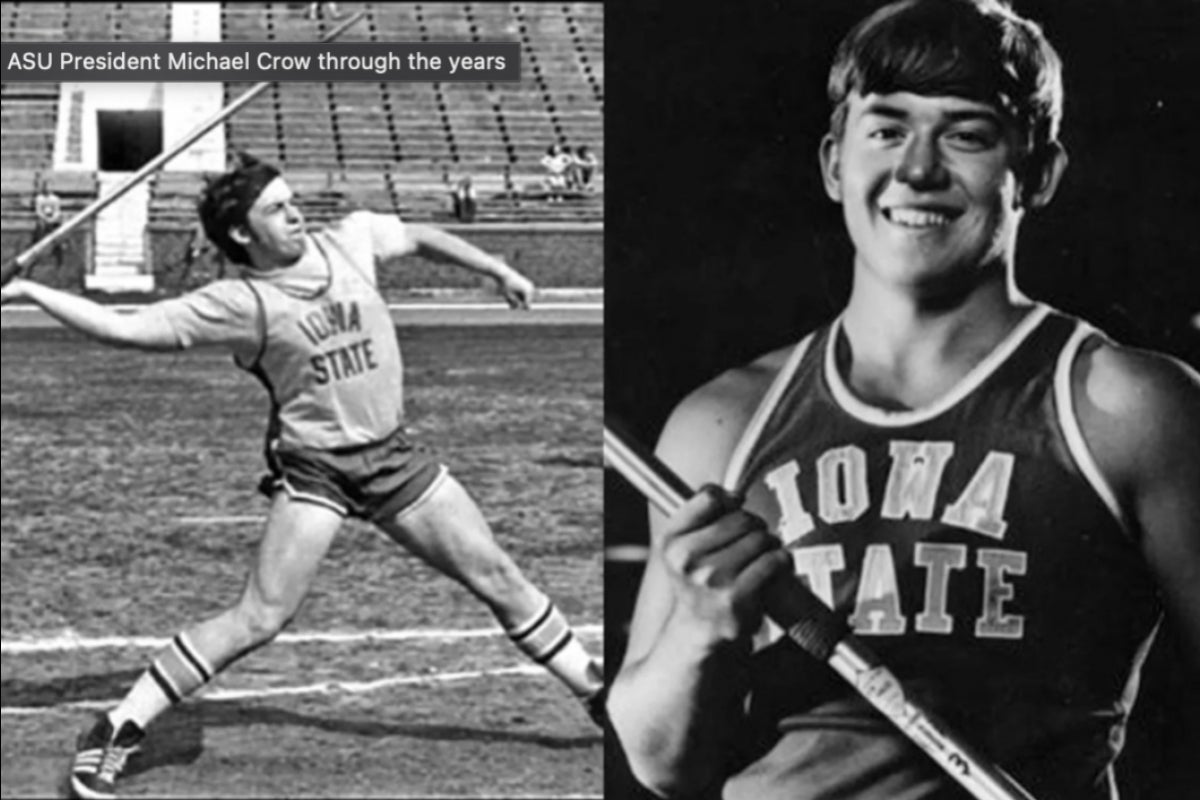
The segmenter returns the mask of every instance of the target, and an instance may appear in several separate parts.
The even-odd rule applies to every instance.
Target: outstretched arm
[[[175,350],[179,347],[174,331],[163,317],[141,311],[122,313],[80,296],[59,290],[22,278],[15,278],[0,290],[0,302],[7,304],[12,300],[23,299],[32,301],[61,323],[105,344],[156,351]]]
[[[485,252],[455,235],[430,225],[410,223],[407,227],[408,235],[415,243],[420,254],[437,261],[449,262],[495,279],[504,298],[512,308],[528,308],[533,299],[535,288],[531,281],[501,260]]]

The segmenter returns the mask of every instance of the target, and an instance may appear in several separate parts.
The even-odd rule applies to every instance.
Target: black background
[[[647,444],[655,440],[666,416],[683,395],[722,370],[792,341],[835,314],[848,296],[851,253],[838,209],[822,191],[816,153],[830,113],[823,86],[836,44],[851,25],[880,3],[857,0],[809,0],[805,2],[712,3],[606,2],[606,407]],[[1016,10],[1039,21],[1064,60],[1066,99],[1062,138],[1072,160],[1053,204],[1025,218],[1018,248],[1017,281],[1026,294],[1088,319],[1124,343],[1158,349],[1200,366],[1200,338],[1189,322],[1200,309],[1200,38],[1200,0],[1017,0]],[[1192,789],[1163,786],[1157,772],[1166,748],[1200,748],[1180,726],[1185,711],[1196,714],[1195,692],[1183,702],[1184,679],[1168,638],[1154,652],[1122,765],[1125,800],[1187,797]],[[645,542],[644,504],[611,473],[606,482],[606,536],[609,543]],[[607,573],[609,663],[616,666],[637,575],[630,567],[610,564]],[[632,793],[617,762],[610,766],[610,797]]]

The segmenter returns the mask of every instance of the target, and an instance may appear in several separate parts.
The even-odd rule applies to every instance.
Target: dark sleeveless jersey
[[[953,730],[1016,777],[1040,799],[1115,797],[1111,770],[1137,688],[1137,676],[1161,615],[1157,592],[1121,508],[1088,452],[1072,409],[1070,367],[1081,344],[1097,332],[1078,321],[1037,305],[1003,342],[938,403],[913,411],[886,411],[864,404],[844,384],[835,362],[838,322],[814,333],[797,348],[763,401],[731,462],[726,485],[746,492],[748,509],[766,519],[792,552],[797,573],[903,681],[923,706],[940,714]],[[830,671],[786,640],[765,636],[754,657],[750,734],[722,793],[729,799],[877,798],[890,800],[963,796],[958,786]]]

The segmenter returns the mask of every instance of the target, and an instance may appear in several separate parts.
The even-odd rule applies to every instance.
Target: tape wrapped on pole
[[[203,122],[173,145],[148,162],[118,185],[104,197],[98,198],[47,236],[32,245],[12,260],[0,267],[0,285],[4,285],[34,263],[38,258],[79,227],[106,208],[182,153],[217,126],[239,111],[272,85],[273,81],[264,81],[253,86],[231,103]],[[333,41],[365,16],[366,11],[358,11],[317,40],[323,42]]]

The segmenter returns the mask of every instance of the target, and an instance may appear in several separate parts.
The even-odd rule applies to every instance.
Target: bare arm
[[[501,293],[512,308],[528,308],[533,299],[534,291],[533,283],[504,262],[455,235],[430,225],[411,223],[407,225],[408,234],[416,244],[421,254],[434,260],[452,263],[496,280]]]
[[[1084,434],[1102,472],[1108,477],[1123,507],[1130,512],[1148,565],[1158,581],[1168,616],[1179,633],[1194,668],[1200,673],[1200,451],[1200,375],[1174,359],[1147,352],[1102,345],[1080,358],[1075,370],[1077,409]]]
[[[1200,375],[1182,364],[1160,355],[1103,345],[1079,358],[1075,368],[1076,407],[1083,432],[1099,468],[1110,483],[1137,534],[1146,563],[1158,582],[1169,629],[1177,640],[1184,657],[1182,694],[1173,697],[1173,721],[1169,735],[1177,742],[1195,741],[1200,735],[1200,605]],[[1200,770],[1189,745],[1169,749],[1176,757],[1164,762],[1163,777],[1169,787],[1196,786]]]
[[[742,729],[752,635],[762,620],[761,587],[780,570],[790,569],[790,558],[756,518],[735,509],[738,502],[720,489],[710,489],[692,500],[680,513],[667,520],[655,512],[651,520],[652,550],[637,602],[625,662],[612,687],[608,706],[611,719],[636,778],[662,796],[688,794],[702,789],[723,777],[724,757]],[[658,450],[659,456],[693,486],[718,484],[759,392],[744,370],[736,372],[695,393],[676,410],[663,433]]]
[[[162,317],[140,311],[128,313],[119,312],[83,297],[51,288],[32,281],[16,278],[4,287],[0,299],[5,303],[18,299],[29,299],[61,323],[105,344],[154,351],[177,350],[179,345],[173,330]]]

